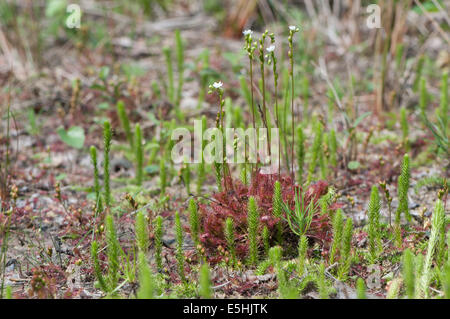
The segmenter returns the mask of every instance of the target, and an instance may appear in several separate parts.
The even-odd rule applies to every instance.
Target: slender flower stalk
[[[295,138],[295,134],[294,129],[295,131],[294,108],[294,76],[293,47],[293,37],[295,33],[299,31],[299,28],[295,26],[289,26],[289,36],[288,40],[289,44],[289,51],[288,53],[290,64],[291,90],[291,113],[292,129],[292,133],[291,156],[291,176],[293,183],[295,179],[294,166],[294,150]]]
[[[269,129],[267,119],[266,97],[265,80],[265,59],[266,55],[264,53],[264,48],[265,40],[268,34],[268,33],[267,29],[262,35],[259,41],[259,50],[260,70],[261,74],[262,90],[263,110],[262,115],[263,119],[263,123],[267,130],[269,131]],[[268,134],[268,145],[269,157],[271,153],[270,146],[270,134]]]
[[[246,43],[244,48],[247,52],[247,53],[249,60],[249,65],[250,69],[249,71],[250,75],[251,97],[252,120],[253,128],[255,129],[256,125],[255,120],[254,97],[253,82],[253,66],[254,52],[256,48],[256,41],[254,44],[252,41],[252,37],[253,31],[251,30],[245,30],[243,33],[245,37],[245,41]]]
[[[275,37],[273,33],[272,32],[269,36],[271,40],[271,46],[266,49],[269,52],[270,56],[268,63],[272,65],[274,77],[275,103],[276,124],[279,129],[280,127],[279,121],[278,98],[278,80],[277,63],[277,59],[275,55]],[[279,140],[278,142],[278,180],[280,180],[281,172],[281,144]]]
[[[243,32],[245,39],[245,45],[244,49],[248,52],[247,53],[249,60],[250,85],[251,89],[251,105],[252,119],[253,129],[257,128],[256,127],[255,111],[254,100],[253,76],[253,66],[254,52],[256,48],[256,42],[253,42],[252,37],[253,31],[251,30],[246,30]],[[252,170],[254,168],[253,164],[252,166]]]
[[[219,110],[216,121],[216,125],[220,130],[223,139],[225,137],[224,132],[224,110],[225,101],[223,97],[224,90],[223,89],[223,84],[220,80],[219,82],[215,82],[209,86],[209,93],[216,91],[219,97]],[[218,163],[222,168],[222,178],[224,182],[225,190],[226,192],[227,190],[226,171],[226,167],[224,159],[225,153],[225,141],[222,140],[222,162]],[[219,168],[216,173],[220,175]]]

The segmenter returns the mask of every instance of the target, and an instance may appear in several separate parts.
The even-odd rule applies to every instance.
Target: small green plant
[[[199,281],[200,286],[199,293],[200,297],[204,298],[205,299],[210,299],[212,296],[212,292],[210,275],[210,271],[207,263],[206,263],[201,266],[200,270]]]
[[[445,222],[445,218],[444,207],[442,201],[438,199],[435,206],[432,218],[432,225],[431,234],[428,243],[427,253],[425,258],[420,284],[419,296],[427,298],[429,297],[429,289],[428,289],[431,278],[432,273],[431,269],[432,263],[436,249],[439,239],[439,235],[441,231],[442,226]]]
[[[249,175],[249,167],[248,163],[244,162],[245,163],[241,163],[240,172],[240,179],[243,184],[247,186],[248,186],[250,178]]]
[[[93,241],[91,245],[91,256],[94,266],[94,270],[99,286],[103,291],[109,295],[114,293],[115,290],[118,285],[120,271],[120,267],[119,258],[121,251],[120,245],[118,241],[113,219],[111,215],[107,214],[105,218],[106,238],[106,245],[108,265],[108,270],[106,278],[103,275],[102,269],[98,257],[98,245],[97,241]]]
[[[123,128],[127,139],[130,145],[131,149],[135,148],[134,147],[133,135],[132,135],[130,123],[128,116],[126,112],[124,102],[120,100],[117,104],[117,112],[118,116]]]
[[[410,299],[413,299],[415,295],[415,273],[414,256],[411,250],[407,249],[404,251],[403,258],[403,280],[404,280],[406,296]]]
[[[163,233],[163,220],[162,216],[157,216],[155,220],[154,236],[155,238],[155,258],[158,271],[160,271],[163,269],[162,256],[162,247],[163,243],[162,239]]]
[[[443,212],[441,218],[442,218],[442,222],[440,224],[440,228],[437,230],[438,234],[438,241],[436,249],[436,264],[439,268],[445,264],[445,256],[449,249],[450,249],[450,245],[446,250],[446,232],[447,224],[449,224],[449,220],[445,218],[445,212]],[[439,209],[445,210],[445,205],[443,204]],[[441,196],[439,200],[442,204]]]
[[[255,272],[255,274],[260,275],[264,275],[267,269],[271,266],[272,262],[271,262],[270,258],[267,258],[259,263]]]
[[[341,249],[341,258],[339,264],[338,273],[338,277],[342,280],[346,280],[348,273],[350,269],[352,259],[351,254],[351,244],[353,232],[353,222],[351,218],[347,218],[346,224],[344,228]]]
[[[450,231],[447,235],[447,259],[446,263],[443,268],[442,288],[444,292],[444,296],[446,299],[450,299]]]
[[[401,230],[400,226],[401,218],[401,214],[403,213],[408,221],[411,221],[411,217],[409,213],[408,202],[408,195],[407,195],[409,187],[410,169],[409,158],[408,154],[404,154],[401,170],[401,174],[398,179],[398,198],[399,204],[396,213],[395,228],[396,228],[395,232],[396,242],[399,247],[401,244]]]
[[[104,170],[104,198],[106,207],[109,209],[111,204],[111,199],[110,180],[109,157],[110,150],[111,146],[112,133],[109,121],[105,121],[104,124],[103,130],[104,140],[104,164],[103,162]]]
[[[183,247],[183,233],[179,212],[175,212],[175,225],[176,247],[176,256],[178,267],[178,271],[179,275],[183,282],[186,280],[185,275],[184,265],[185,259]]]
[[[225,222],[225,236],[227,243],[227,247],[231,257],[231,263],[234,265],[236,262],[236,258],[235,237],[235,233],[233,221],[230,216],[228,217]]]
[[[120,273],[119,270],[119,257],[121,248],[118,240],[113,218],[112,216],[108,214],[105,219],[106,237],[107,250],[108,264],[108,273],[107,277],[108,285],[112,292],[117,287]]]
[[[366,299],[366,289],[364,281],[362,278],[358,278],[356,283],[357,299]]]
[[[5,295],[5,299],[13,299],[12,295],[12,291],[11,286],[7,286],[6,288]]]
[[[285,271],[283,267],[281,257],[282,259],[282,249],[280,246],[276,246],[269,249],[269,259],[271,263],[275,270],[277,278],[278,284],[278,292],[281,298],[286,298],[293,299],[297,298],[297,293],[296,288],[290,285]]]
[[[423,272],[424,262],[424,258],[423,254],[419,254],[415,257],[414,261],[415,269],[415,274],[422,274]],[[415,286],[414,298],[418,298],[421,294],[421,288],[422,284],[421,279],[423,278],[419,275],[417,275],[416,277],[415,275],[414,288]]]
[[[189,212],[189,218],[191,234],[192,240],[197,247],[200,243],[199,235],[200,227],[197,204],[194,199],[191,198],[189,202],[189,208],[188,206]]]
[[[83,147],[85,139],[84,129],[82,127],[78,126],[73,126],[66,130],[62,127],[57,128],[57,132],[62,141],[68,145],[75,148],[80,149]]]
[[[144,253],[140,251],[138,255],[139,283],[139,289],[137,293],[137,299],[154,299],[155,295],[154,296],[155,288],[155,281],[151,270],[148,264]]]
[[[381,208],[379,193],[377,186],[373,186],[372,189],[368,209],[369,225],[368,236],[369,242],[369,246],[370,262],[373,263],[375,262],[381,252],[382,248],[380,222],[380,206]]]
[[[394,278],[391,283],[388,290],[386,295],[386,299],[398,299],[402,282],[401,278]]]
[[[338,209],[335,214],[333,220],[332,226],[333,230],[333,238],[331,247],[329,260],[330,264],[333,264],[336,260],[337,255],[338,257],[339,248],[341,244],[343,229],[343,217],[342,210]]]
[[[142,140],[142,136],[141,129],[139,124],[136,124],[135,129],[135,135],[134,137],[135,141],[134,146],[135,144],[136,176],[136,182],[138,186],[142,185],[143,175],[143,153]]]
[[[97,241],[93,241],[91,245],[91,257],[94,264],[94,270],[99,286],[104,292],[108,293],[110,290],[103,276],[103,275],[99,261],[98,256],[98,245]]]
[[[136,243],[139,250],[140,251],[146,253],[148,249],[149,245],[149,237],[146,219],[142,211],[138,211],[136,215],[135,227],[136,239]]]
[[[30,135],[37,136],[40,132],[40,126],[38,126],[36,119],[37,116],[33,108],[30,107],[27,112],[27,116],[29,125],[28,131]]]
[[[291,230],[299,237],[305,234],[309,229],[314,215],[318,210],[320,205],[318,201],[312,200],[306,206],[305,199],[305,195],[298,189],[295,195],[295,207],[292,211],[288,204],[283,202],[282,205],[284,211],[286,215],[286,219],[282,214],[282,218],[287,221]]]
[[[249,249],[249,265],[256,265],[258,258],[258,243],[257,236],[258,238],[259,218],[259,214],[257,204],[255,199],[253,196],[249,198],[248,205],[248,214],[247,219],[248,227]]]
[[[318,273],[316,276],[316,281],[320,299],[328,299],[329,297],[329,291],[325,276],[325,263],[321,262],[318,269]]]

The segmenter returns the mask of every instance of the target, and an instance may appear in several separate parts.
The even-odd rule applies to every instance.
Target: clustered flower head
[[[264,62],[264,46],[265,40],[268,34],[268,33],[267,29],[261,36],[261,37],[259,41],[259,46],[260,60],[262,66]]]
[[[273,62],[274,64],[273,68],[275,77],[277,77],[276,67],[276,63],[275,48],[276,48],[275,43],[275,37],[274,33],[271,33],[267,36],[269,36],[271,44],[266,50],[268,53],[265,57],[269,60],[267,61],[269,65]]]
[[[252,37],[253,31],[249,29],[246,30],[242,32],[245,37],[245,45],[244,49],[246,50],[248,55],[250,59],[253,59],[253,54],[256,47],[256,42],[253,42]]]
[[[296,26],[291,25],[290,27],[289,25],[289,35],[288,39],[289,45],[289,49],[290,49],[288,53],[290,59],[294,58],[293,57],[292,51],[293,49],[293,37],[294,33],[299,32],[300,29]],[[291,60],[291,64],[292,66],[292,62]],[[292,71],[292,68],[291,69]]]
[[[219,97],[219,105],[220,109],[216,120],[218,125],[218,122],[224,114],[223,109],[225,101],[223,98],[224,91],[223,87],[223,83],[220,81],[216,82],[212,83],[214,84],[209,85],[209,89],[208,93],[210,94],[216,91]]]

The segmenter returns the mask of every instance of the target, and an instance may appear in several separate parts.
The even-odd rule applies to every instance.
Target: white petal
[[[217,88],[221,88],[223,84],[220,80],[219,82],[215,82],[213,83],[213,87],[217,89]]]
[[[248,29],[244,31],[243,32],[244,37],[245,36],[250,35],[252,35],[253,31],[249,29]]]
[[[266,49],[268,52],[273,52],[275,49],[275,45],[272,45]]]

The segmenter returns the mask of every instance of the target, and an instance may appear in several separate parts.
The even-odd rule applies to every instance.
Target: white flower
[[[296,26],[292,25],[288,27],[290,28],[289,29],[292,31],[298,31],[298,28]]]
[[[248,29],[244,31],[243,32],[244,37],[245,36],[254,34],[253,33],[253,31],[249,29]]]
[[[215,82],[213,83],[213,87],[217,89],[222,87],[223,85],[223,84],[220,80],[219,82]]]
[[[275,49],[275,45],[271,45],[271,46],[265,49],[269,52],[273,52]]]

